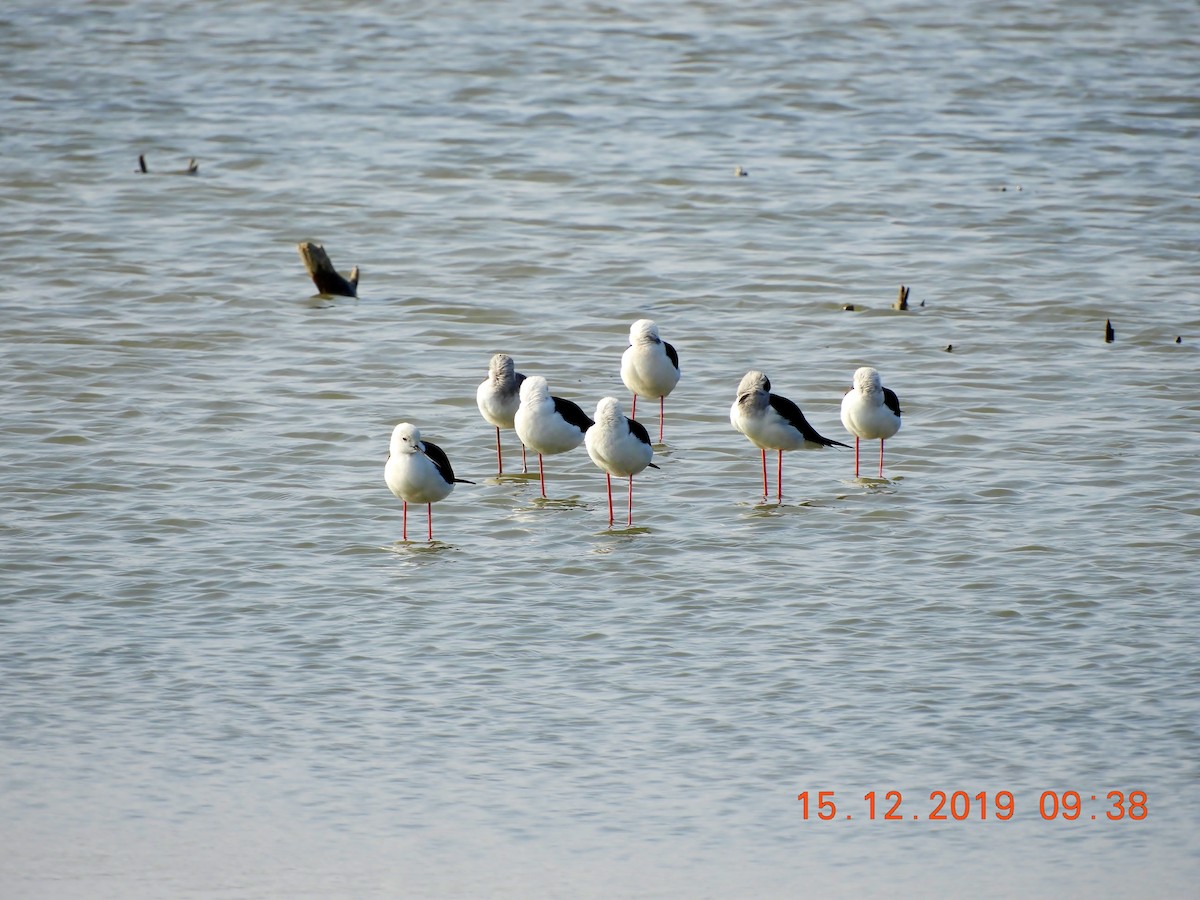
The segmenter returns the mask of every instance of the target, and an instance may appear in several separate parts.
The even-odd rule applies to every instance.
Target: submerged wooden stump
[[[162,174],[197,175],[199,168],[196,158],[190,158],[186,169],[175,171],[170,171]],[[143,154],[138,156],[138,162],[139,166],[138,171],[143,174],[149,174],[149,170],[145,159],[145,155]]]
[[[298,251],[308,273],[320,293],[353,297],[357,297],[357,285],[359,278],[359,270],[357,266],[352,268],[349,278],[345,278],[336,271],[323,246],[310,241],[298,243]]]

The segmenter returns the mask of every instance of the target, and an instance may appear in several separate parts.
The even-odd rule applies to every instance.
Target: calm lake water
[[[1151,2],[440,2],[13,2],[0,11],[1,342],[0,893],[4,898],[1057,896],[1186,896],[1200,879],[1200,442],[1200,8],[1191,0]],[[603,477],[581,450],[547,459],[549,503],[528,476],[495,477],[494,434],[475,409],[474,392],[497,350],[590,411],[605,394],[629,403],[618,369],[630,322],[647,316],[679,350],[684,377],[667,402],[665,446],[635,483],[636,529],[608,529]],[[875,365],[905,408],[883,479],[855,479],[849,450],[786,453],[783,503],[763,502],[759,455],[727,419],[740,376],[761,368],[827,437],[846,439],[837,410],[855,367]],[[413,421],[471,481],[434,508],[435,543],[401,541],[401,507],[382,481],[390,430]],[[363,274],[359,299],[316,297],[295,248],[310,238]],[[907,313],[890,309],[902,284],[912,288]],[[818,819],[825,790],[838,811]]]

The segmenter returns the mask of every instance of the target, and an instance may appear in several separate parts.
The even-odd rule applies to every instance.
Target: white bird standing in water
[[[859,477],[859,441],[863,439],[880,440],[879,477],[883,479],[884,441],[897,433],[901,426],[901,411],[897,395],[891,390],[882,386],[880,375],[876,369],[869,367],[859,367],[853,375],[853,386],[844,396],[841,406],[841,420],[847,431],[855,436],[855,477]]]
[[[777,498],[782,500],[782,452],[786,450],[813,449],[829,446],[849,446],[821,436],[808,422],[799,407],[789,399],[770,392],[771,384],[766,375],[752,369],[741,379],[730,415],[732,425],[762,451],[764,497],[768,496],[766,450],[778,450]]]
[[[515,363],[508,354],[497,353],[490,359],[488,377],[478,386],[476,399],[479,410],[484,419],[496,427],[497,474],[503,474],[500,429],[514,429],[514,418],[520,403],[519,388],[525,379],[524,375],[515,371]],[[525,459],[525,447],[522,443],[523,470],[528,471]]]
[[[448,496],[456,483],[475,483],[456,477],[446,454],[434,443],[422,440],[418,429],[410,423],[400,423],[394,428],[390,441],[390,452],[385,468],[385,480],[391,492],[403,502],[403,515],[402,538],[407,542],[407,502],[427,504],[428,538],[432,542],[432,523],[431,504]]]
[[[582,444],[587,431],[594,423],[574,402],[550,395],[547,380],[541,376],[530,376],[525,379],[520,388],[520,405],[514,417],[514,427],[522,443],[538,452],[539,477],[542,497],[546,497],[544,475],[543,456],[564,453]]]
[[[637,396],[656,397],[660,400],[660,420],[659,443],[663,441],[664,398],[676,387],[680,377],[680,371],[678,355],[674,347],[661,339],[656,324],[648,319],[640,319],[631,324],[629,336],[630,346],[623,352],[621,366],[621,379],[633,395],[631,418],[636,418]]]
[[[653,450],[647,430],[639,423],[623,415],[618,400],[605,396],[597,405],[594,424],[586,432],[585,443],[588,454],[594,463],[606,473],[609,514],[609,526],[613,526],[614,518],[611,476],[628,477],[628,525],[632,527],[632,477],[647,467],[659,468],[652,462]]]

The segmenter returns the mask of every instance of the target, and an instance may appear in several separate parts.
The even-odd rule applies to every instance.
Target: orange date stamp
[[[805,791],[798,794],[803,819],[832,820],[902,821],[908,820],[945,821],[987,820],[1010,821],[1017,813],[1018,804],[1014,792],[1006,790],[976,792],[935,790],[929,793],[927,801],[906,801],[902,791],[890,790],[880,794],[873,790],[852,801],[840,800],[834,790],[812,792]],[[1043,790],[1037,800],[1036,808],[1042,820],[1143,821],[1148,817],[1148,793],[1142,790],[1111,790],[1105,793],[1071,790]]]

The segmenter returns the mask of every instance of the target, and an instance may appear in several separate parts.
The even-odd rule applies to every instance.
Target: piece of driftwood
[[[323,246],[309,241],[298,244],[298,251],[308,273],[320,293],[343,296],[356,297],[359,277],[359,270],[357,266],[352,268],[349,278],[345,278],[336,271]]]
[[[168,172],[163,174],[194,175],[198,174],[199,167],[196,158],[190,158],[186,169]],[[148,175],[149,171],[144,154],[138,156],[139,172]]]
[[[1105,343],[1112,343],[1115,338],[1115,333],[1110,319],[1106,319],[1105,332]]]
[[[899,295],[892,307],[896,310],[908,310],[908,306],[909,288],[901,285],[899,291]]]

